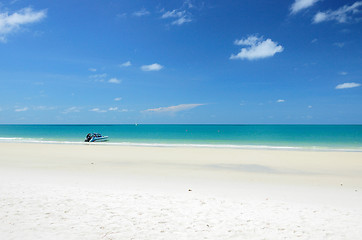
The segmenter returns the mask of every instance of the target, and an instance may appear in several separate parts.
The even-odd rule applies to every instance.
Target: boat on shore
[[[101,134],[97,133],[88,133],[84,141],[85,142],[103,142],[108,141],[108,136],[102,136]]]

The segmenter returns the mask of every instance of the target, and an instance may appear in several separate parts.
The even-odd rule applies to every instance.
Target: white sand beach
[[[135,147],[87,144],[81,145],[51,144],[0,143],[0,239],[142,239],[360,239],[362,235],[362,152],[328,152],[230,149],[167,147]]]

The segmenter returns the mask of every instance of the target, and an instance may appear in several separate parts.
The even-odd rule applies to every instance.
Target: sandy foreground
[[[0,143],[0,239],[189,239],[362,239],[362,152],[324,152],[261,150],[167,147],[134,147],[88,144],[80,145],[50,144]]]

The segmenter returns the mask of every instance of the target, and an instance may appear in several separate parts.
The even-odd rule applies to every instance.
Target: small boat
[[[88,134],[85,139],[84,141],[87,142],[101,142],[108,141],[108,136],[102,136],[101,134],[97,133],[88,133]]]

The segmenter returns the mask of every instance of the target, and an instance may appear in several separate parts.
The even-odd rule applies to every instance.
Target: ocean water
[[[155,146],[185,146],[212,147],[242,148],[301,149],[330,150],[339,150],[362,151],[362,125],[194,125],[170,124],[154,125],[140,124],[138,125],[0,125],[0,142],[25,142],[48,143],[61,143],[82,144],[87,133],[97,132],[109,137],[109,141],[104,144],[134,145]]]

